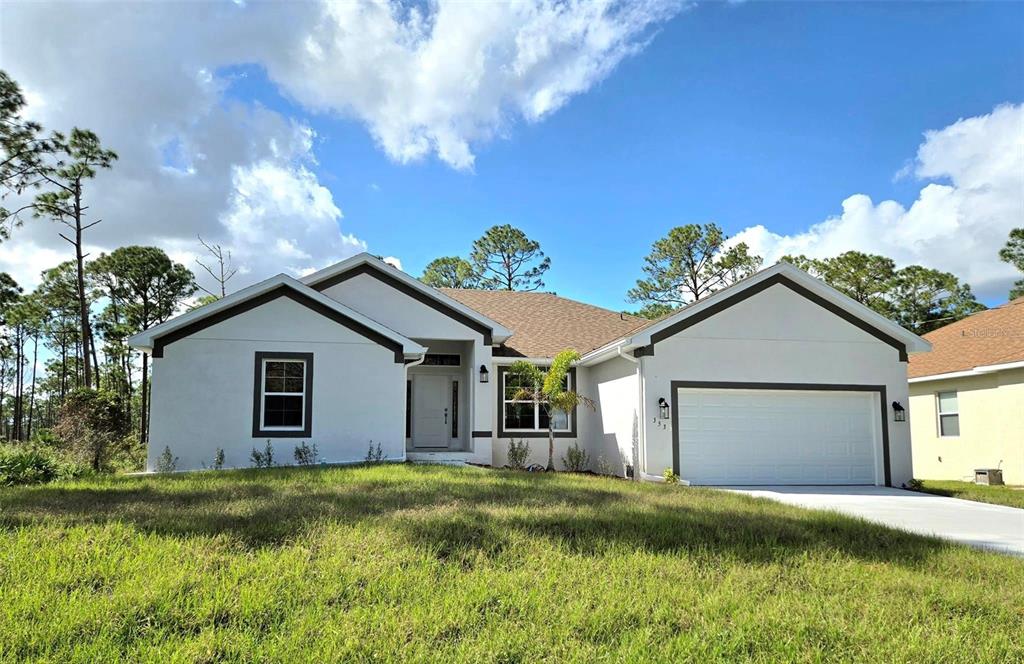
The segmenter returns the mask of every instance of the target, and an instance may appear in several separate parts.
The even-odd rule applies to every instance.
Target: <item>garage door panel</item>
[[[875,483],[877,414],[873,393],[843,392],[680,388],[677,395],[681,477],[697,484],[871,484]]]

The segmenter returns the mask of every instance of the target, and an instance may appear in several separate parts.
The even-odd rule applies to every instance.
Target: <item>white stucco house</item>
[[[899,420],[893,403],[908,404],[907,355],[929,350],[929,343],[792,266],[777,264],[658,321],[649,321],[543,293],[434,289],[369,255],[362,254],[298,280],[281,274],[134,336],[129,343],[153,356],[149,468],[168,446],[183,470],[209,466],[218,447],[225,451],[227,466],[248,467],[250,452],[270,441],[279,460],[291,460],[295,444],[316,444],[323,462],[336,463],[363,461],[372,442],[389,460],[458,460],[502,467],[510,439],[532,441],[533,462],[546,462],[547,417],[535,404],[510,401],[504,384],[507,367],[520,358],[543,365],[564,348],[576,348],[583,356],[570,375],[573,387],[596,402],[596,411],[583,408],[556,423],[556,461],[573,442],[588,450],[592,463],[635,478],[660,476],[668,467],[693,484],[834,484],[903,485],[913,477],[909,423]]]

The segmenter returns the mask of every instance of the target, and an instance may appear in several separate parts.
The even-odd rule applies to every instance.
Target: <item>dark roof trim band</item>
[[[777,274],[729,296],[722,300],[651,335],[650,350],[644,354],[654,355],[654,345],[698,323],[775,285],[782,285],[896,349],[899,355],[899,361],[904,362],[908,360],[906,345],[872,325],[781,274]]]
[[[378,344],[393,351],[396,363],[404,363],[404,350],[401,344],[320,302],[287,286],[283,285],[222,310],[170,332],[154,340],[152,354],[153,358],[161,358],[165,347],[176,341],[194,334],[204,329],[261,306],[281,297],[286,297],[332,320]]]

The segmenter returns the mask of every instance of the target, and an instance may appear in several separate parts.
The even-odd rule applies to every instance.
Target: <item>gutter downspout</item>
[[[642,468],[646,469],[645,456],[645,395],[642,359],[623,353],[623,348],[620,344],[616,349],[618,356],[636,365],[638,408],[636,415],[637,421],[637,457],[633,471],[633,479],[638,482],[643,474]]]
[[[420,359],[404,364],[405,381],[406,385],[409,379],[408,370],[409,368],[421,365],[425,360],[429,349],[426,347]],[[407,461],[407,453],[405,441],[405,437],[403,436],[402,456],[401,459],[403,463]],[[410,406],[408,399],[404,407],[408,410]]]

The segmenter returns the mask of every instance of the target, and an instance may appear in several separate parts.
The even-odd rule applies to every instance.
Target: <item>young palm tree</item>
[[[554,415],[558,412],[565,413],[567,420],[578,405],[583,405],[594,410],[594,401],[573,390],[566,389],[567,382],[566,378],[572,365],[580,359],[579,353],[573,350],[564,350],[557,354],[549,367],[545,370],[531,363],[520,360],[510,366],[508,373],[518,378],[521,385],[511,398],[517,400],[529,400],[539,404],[544,409],[548,417],[549,456],[546,471],[555,471],[553,460],[554,448]]]

